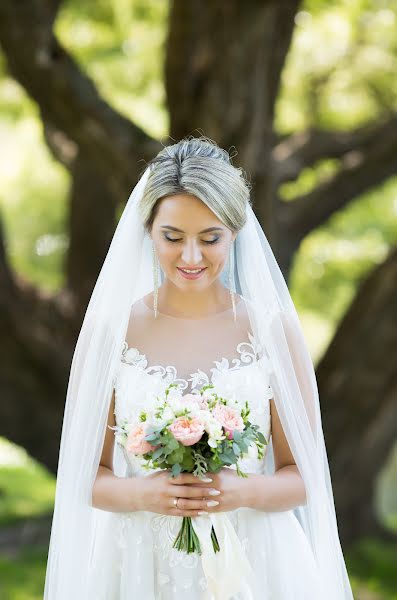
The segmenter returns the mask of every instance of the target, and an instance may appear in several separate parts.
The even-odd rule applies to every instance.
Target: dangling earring
[[[158,292],[158,285],[159,265],[158,258],[156,253],[154,243],[152,239],[152,260],[153,270],[154,292],[153,301],[155,318],[157,318]]]
[[[235,300],[234,295],[236,291],[235,286],[235,279],[234,272],[235,268],[234,261],[234,242],[232,241],[230,245],[229,256],[229,264],[228,269],[229,267],[228,277],[229,283],[229,287],[233,309],[234,318],[234,322],[236,322],[236,311]]]

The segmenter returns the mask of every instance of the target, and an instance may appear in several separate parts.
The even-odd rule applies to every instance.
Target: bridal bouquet
[[[177,383],[171,383],[161,395],[157,395],[150,410],[141,411],[136,422],[122,421],[121,425],[113,427],[117,440],[125,448],[127,455],[142,456],[144,468],[170,469],[173,477],[182,472],[188,472],[200,477],[209,472],[217,473],[223,466],[235,464],[238,475],[248,477],[240,468],[239,459],[248,456],[262,458],[267,442],[258,425],[250,423],[248,402],[222,397],[217,394],[212,384],[206,385],[194,393],[183,394]],[[182,526],[172,546],[181,551],[201,553],[200,543],[192,525],[191,517],[183,517]],[[219,551],[219,544],[212,526],[211,535],[214,551]]]

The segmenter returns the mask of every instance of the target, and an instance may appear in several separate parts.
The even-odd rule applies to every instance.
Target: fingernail
[[[208,501],[207,504],[208,507],[213,507],[219,504],[219,502],[214,500],[210,500],[212,501]]]
[[[201,478],[200,477],[201,481],[205,482],[209,482],[207,483],[214,481],[210,478]]]
[[[210,514],[206,511],[198,511],[198,515],[205,515]]]
[[[220,493],[220,491],[215,489],[210,489],[209,491],[209,495],[219,495]]]

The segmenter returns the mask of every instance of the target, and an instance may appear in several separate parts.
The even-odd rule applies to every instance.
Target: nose
[[[185,265],[194,265],[200,263],[202,259],[202,254],[200,248],[195,240],[190,240],[192,241],[187,240],[183,246],[182,257],[181,255],[182,260]]]

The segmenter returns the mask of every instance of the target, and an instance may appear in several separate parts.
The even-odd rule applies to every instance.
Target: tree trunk
[[[165,66],[167,101],[170,114],[170,134],[174,140],[196,132],[209,136],[225,149],[238,148],[236,166],[243,167],[252,183],[256,213],[276,253],[277,222],[274,217],[273,176],[271,151],[274,143],[273,124],[275,103],[280,85],[280,76],[291,41],[294,25],[294,16],[301,1],[293,0],[281,2],[254,0],[248,3],[213,1],[204,6],[200,0],[189,2],[177,0],[172,5]]]
[[[375,510],[375,496],[377,477],[392,451],[397,438],[397,373],[393,359],[397,345],[396,317],[397,313],[397,248],[362,284],[353,302],[341,322],[339,328],[316,371],[320,393],[324,432],[330,459],[330,466],[342,537],[350,542],[363,532],[379,534],[383,529]]]

